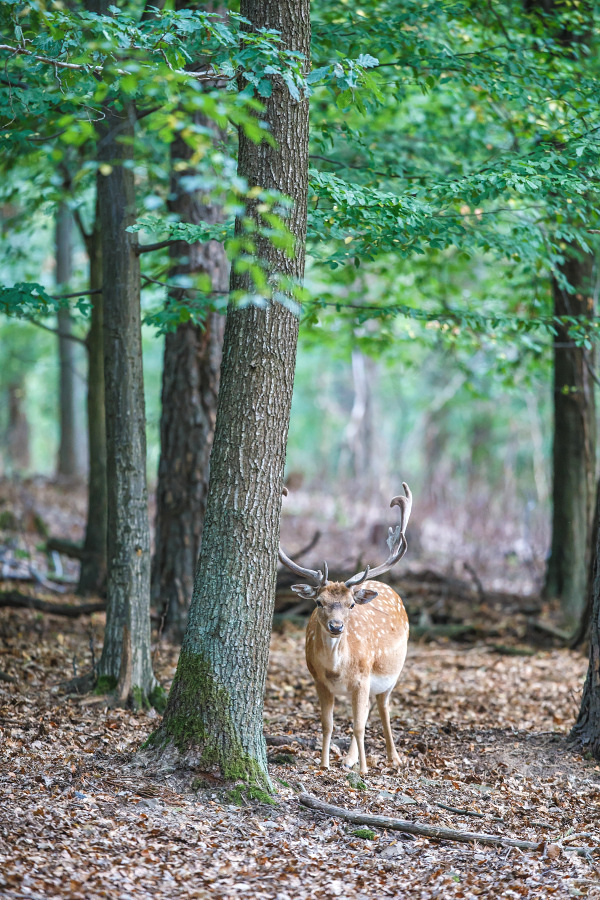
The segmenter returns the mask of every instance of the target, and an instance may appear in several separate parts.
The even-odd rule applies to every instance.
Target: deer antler
[[[389,507],[399,506],[401,511],[400,524],[394,529],[390,526],[387,540],[387,544],[390,552],[385,563],[373,569],[367,566],[365,570],[356,574],[345,583],[346,587],[354,587],[369,578],[375,578],[389,571],[405,554],[408,546],[405,533],[412,507],[412,494],[407,484],[403,482],[402,485],[406,496],[397,496],[392,499]]]
[[[303,578],[309,579],[313,581],[317,587],[324,587],[328,579],[328,567],[325,561],[323,565],[323,571],[319,570],[311,570],[300,566],[292,561],[286,554],[280,543],[279,550],[279,558],[280,562],[297,575]]]
[[[280,562],[297,575],[303,578],[309,579],[315,583],[316,587],[321,588],[327,584],[328,578],[328,567],[326,562],[323,563],[323,571],[319,570],[311,570],[300,566],[289,558],[283,549],[280,542],[278,555]],[[284,496],[288,496],[288,489],[284,486],[282,491]]]

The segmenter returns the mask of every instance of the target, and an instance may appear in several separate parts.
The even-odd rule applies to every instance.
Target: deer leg
[[[385,738],[387,758],[390,765],[400,765],[401,761],[395,746],[390,722],[389,707],[389,701],[391,693],[391,689],[389,691],[377,695],[376,700]]]
[[[324,768],[329,768],[329,761],[330,745],[333,728],[333,723],[334,695],[323,685],[316,683],[317,692],[319,698],[321,711],[322,737],[321,766]]]
[[[364,744],[364,737],[366,724],[369,712],[369,685],[368,682],[360,686],[352,693],[353,725],[354,739],[356,742],[361,774],[367,774],[368,770],[366,759]]]
[[[359,755],[358,750],[358,746],[356,740],[353,734],[351,741],[349,749],[344,761],[343,765],[347,768],[351,768],[355,765],[358,760]]]

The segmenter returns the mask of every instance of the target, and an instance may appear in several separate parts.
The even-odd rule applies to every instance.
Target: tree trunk
[[[594,598],[594,581],[596,558],[595,549],[598,543],[600,519],[600,478],[596,484],[596,496],[591,529],[591,548],[586,591],[586,603],[580,618],[578,626],[569,645],[571,649],[575,649],[585,644],[589,634]]]
[[[97,188],[100,233],[102,238],[102,269],[107,468],[108,530],[107,620],[99,672],[114,684],[125,673],[130,685],[128,692],[137,706],[143,703],[155,686],[150,653],[150,546],[146,476],[146,446],[141,334],[139,257],[135,252],[137,237],[125,229],[135,221],[134,176],[132,166],[135,118],[132,106],[116,104],[104,106],[104,121],[99,131]],[[127,673],[121,672],[121,659],[127,662]]]
[[[263,732],[262,713],[276,575],[283,473],[299,320],[284,306],[274,301],[265,309],[251,307],[229,310],[225,330],[222,371],[204,531],[187,630],[162,726],[148,741],[182,766],[219,771],[224,777],[244,779],[270,789]],[[282,191],[295,201],[288,225],[296,237],[296,255],[291,260],[264,239],[257,240],[257,253],[271,273],[282,272],[300,279],[304,273],[308,158],[308,101],[295,102],[282,82],[275,80],[263,114],[278,145],[254,144],[241,133],[238,171],[250,184]],[[240,11],[249,21],[248,29],[273,28],[281,32],[284,45],[309,57],[310,35],[309,0],[242,0]],[[248,275],[232,270],[231,289],[250,290]]]
[[[26,387],[24,378],[10,382],[7,389],[8,402],[7,450],[12,472],[21,472],[28,469],[30,465],[30,429],[25,408]]]
[[[76,401],[75,386],[75,345],[68,336],[72,329],[71,314],[69,308],[61,308],[57,314],[59,334],[58,340],[59,360],[59,421],[60,433],[57,466],[57,474],[66,478],[81,475],[77,443]],[[59,288],[67,288],[72,276],[72,229],[73,221],[66,203],[59,203],[57,208],[55,226],[56,270],[56,283]]]
[[[590,562],[591,520],[595,494],[596,434],[594,384],[590,369],[593,365],[593,351],[574,346],[565,327],[557,330],[554,354],[554,414],[552,543],[544,590],[546,596],[559,598],[566,621],[574,625],[580,618],[586,602],[586,587]],[[554,315],[594,317],[594,305],[590,287],[594,258],[572,250],[561,271],[577,293],[570,294],[553,282]]]
[[[591,601],[591,610],[589,634],[589,665],[578,718],[571,732],[570,740],[585,751],[591,752],[595,758],[600,760],[600,528],[598,522],[595,530],[596,536],[594,570]]]
[[[156,501],[155,553],[152,564],[152,605],[165,614],[164,634],[179,642],[183,639],[199,553],[208,489],[209,461],[214,434],[224,325],[224,316],[209,312],[204,327],[187,322],[166,336],[162,385],[161,446]],[[194,169],[180,167],[192,159],[194,150],[179,136],[171,145],[171,198],[168,209],[178,216],[179,221],[197,224],[201,222],[215,223],[223,219],[221,206],[203,204],[200,193],[186,189],[186,180],[195,174]],[[229,280],[229,268],[223,245],[215,241],[191,245],[179,241],[170,248],[171,265],[168,280],[172,281],[180,274],[192,275],[203,272],[210,276],[212,291],[227,292]],[[195,116],[195,124],[205,128],[216,127],[203,116]],[[180,301],[186,292],[172,292],[170,299]],[[217,133],[216,137],[222,141],[225,134]],[[180,2],[177,7],[190,6]]]
[[[103,303],[102,294],[91,294],[92,309],[90,329],[87,338],[88,360],[88,384],[87,407],[89,456],[88,509],[84,546],[85,554],[82,558],[77,594],[83,595],[104,593],[106,585],[107,555],[107,504],[106,441],[104,374]],[[102,244],[97,209],[92,233],[85,238],[89,257],[89,283],[91,292],[102,287]]]

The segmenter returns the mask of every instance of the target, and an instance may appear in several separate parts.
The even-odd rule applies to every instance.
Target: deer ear
[[[360,604],[365,604],[369,602],[378,596],[378,592],[370,589],[364,588],[358,588],[353,591],[354,601]]]
[[[308,585],[292,585],[291,590],[298,594],[305,599],[316,599],[318,592],[318,588]]]

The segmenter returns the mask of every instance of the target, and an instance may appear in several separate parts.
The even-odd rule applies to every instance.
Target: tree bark
[[[89,454],[88,509],[84,547],[77,593],[84,596],[90,594],[103,594],[106,587],[107,555],[107,491],[104,368],[103,309],[102,294],[91,294],[92,309],[90,329],[87,338],[88,360],[88,386],[87,405]],[[92,233],[85,238],[89,259],[89,283],[91,292],[102,287],[102,242],[97,208]]]
[[[71,314],[69,308],[62,308],[57,312],[58,328],[60,333],[58,339],[59,361],[59,426],[60,432],[57,468],[57,475],[71,478],[80,474],[79,457],[77,445],[76,401],[75,386],[75,346],[68,336],[72,329]],[[72,229],[73,221],[66,203],[60,202],[57,208],[55,224],[56,272],[56,286],[67,288],[72,275]]]
[[[214,435],[225,317],[210,312],[203,327],[190,322],[183,324],[166,336],[162,384],[161,447],[156,498],[155,552],[152,563],[151,605],[164,613],[164,633],[179,643],[183,638],[199,552],[207,498],[210,454]],[[171,199],[168,208],[183,222],[212,224],[223,220],[222,207],[204,204],[200,193],[186,188],[186,180],[195,174],[194,168],[181,167],[192,159],[194,151],[180,136],[171,145]],[[175,243],[170,249],[171,266],[168,279],[171,283],[179,275],[208,274],[213,291],[227,292],[229,280],[229,268],[223,244],[212,241],[205,244]],[[206,117],[197,114],[194,124],[206,128],[216,128]],[[185,291],[171,293],[170,300],[182,301]],[[225,134],[216,131],[215,139],[224,141]],[[179,1],[178,8],[189,7],[189,3]]]
[[[596,540],[594,551],[594,574],[591,595],[591,610],[589,630],[589,664],[578,718],[570,734],[570,740],[577,746],[584,750],[592,753],[595,758],[600,760],[600,521],[595,528]]]
[[[579,621],[586,602],[586,592],[591,550],[591,520],[595,496],[596,432],[594,386],[591,370],[594,362],[593,351],[574,346],[565,328],[560,327],[555,338],[554,363],[553,511],[551,553],[548,565],[544,590],[546,596],[559,598],[565,620],[573,625]],[[567,293],[555,280],[553,284],[554,312],[557,316],[583,316],[591,319],[594,314],[591,280],[594,258],[571,250],[562,268],[562,273],[575,289],[575,294]]]
[[[102,278],[107,467],[108,531],[107,620],[99,673],[117,684],[120,675],[124,634],[130,643],[127,665],[131,667],[131,695],[136,705],[143,703],[155,687],[150,650],[150,546],[146,476],[146,446],[141,334],[139,257],[136,253],[137,236],[125,231],[135,220],[134,176],[132,167],[135,118],[132,106],[115,103],[104,107],[103,125],[99,131],[97,191],[100,233],[102,237]]]
[[[225,331],[221,382],[204,530],[190,613],[179,662],[161,728],[148,741],[177,761],[176,765],[204,770],[219,770],[224,777],[244,779],[269,789],[262,715],[276,574],[282,485],[299,320],[283,305],[273,301],[267,308],[229,308]],[[304,273],[308,168],[308,101],[295,102],[282,82],[274,79],[272,96],[266,101],[264,116],[278,145],[254,144],[240,133],[238,172],[252,185],[280,190],[294,200],[288,225],[296,237],[296,255],[292,260],[265,239],[258,240],[256,255],[265,262],[270,273],[282,272],[300,279]],[[240,12],[249,20],[248,29],[273,28],[280,31],[284,45],[309,57],[310,35],[309,0],[242,0]],[[233,269],[231,289],[250,290],[249,276]]]

